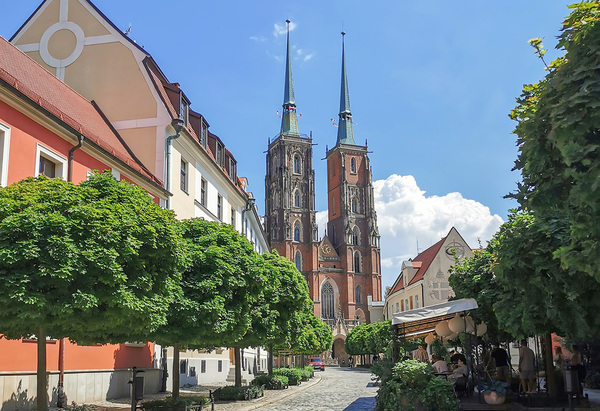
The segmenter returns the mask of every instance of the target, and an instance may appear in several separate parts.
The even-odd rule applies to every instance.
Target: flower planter
[[[504,404],[506,398],[505,394],[498,394],[494,391],[489,392],[491,393],[486,393],[483,395],[485,402],[489,405],[497,405]]]

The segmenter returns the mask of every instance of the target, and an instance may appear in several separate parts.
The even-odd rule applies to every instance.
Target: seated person
[[[464,356],[462,356],[457,358],[458,363],[458,367],[457,368],[453,370],[452,374],[449,375],[448,378],[449,381],[455,381],[459,379],[461,377],[466,377],[468,374],[468,369],[465,363],[465,359]]]
[[[433,355],[432,358],[432,367],[434,368],[434,372],[438,374],[445,373],[449,372],[448,371],[448,367],[445,361],[442,360],[442,359],[435,355]]]

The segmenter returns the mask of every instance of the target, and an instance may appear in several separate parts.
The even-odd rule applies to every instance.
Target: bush
[[[288,378],[289,385],[299,385],[302,379],[302,374],[301,370],[296,368],[292,369],[286,368],[280,368],[278,369],[274,369],[273,371],[273,375],[280,375],[284,376]]]
[[[302,368],[297,368],[301,371],[302,375],[302,381],[307,381],[314,376],[314,370],[312,366],[306,366]]]
[[[215,400],[227,401],[231,401],[248,400],[260,397],[264,395],[264,385],[251,385],[249,386],[236,387],[234,386],[227,386],[219,388],[213,392]]]
[[[389,375],[389,371],[383,370],[384,365],[392,362],[379,365],[382,369],[378,370],[381,375],[390,378],[386,381],[382,378],[382,385],[377,394],[377,410],[382,411],[404,409],[413,410],[418,403],[422,404],[425,410],[448,411],[458,410],[458,402],[453,394],[453,383],[435,376],[430,365],[413,360],[407,360],[395,364],[391,370],[391,379]]]
[[[181,396],[177,399],[173,399],[173,397],[168,397],[164,399],[149,401],[140,403],[139,407],[145,411],[185,411],[187,406],[192,405],[208,405],[210,402],[209,398],[196,396]]]
[[[288,378],[284,376],[279,375],[279,376],[260,375],[254,379],[251,383],[254,386],[265,386],[266,389],[273,390],[278,390],[282,389],[287,388],[288,384]]]

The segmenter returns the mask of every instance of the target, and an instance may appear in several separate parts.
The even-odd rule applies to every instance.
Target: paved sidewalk
[[[282,390],[265,390],[263,397],[247,401],[221,402],[219,401],[215,403],[215,411],[247,411],[256,409],[276,402],[300,392],[321,382],[321,377],[317,374],[307,382],[303,382],[298,386],[289,386],[289,388]],[[102,410],[113,411],[121,411],[130,410],[130,398],[121,398],[89,403]],[[200,394],[208,397],[210,391],[219,388],[219,385],[207,385],[180,389],[180,395]],[[171,392],[145,395],[143,401],[149,401],[164,398],[171,395]]]

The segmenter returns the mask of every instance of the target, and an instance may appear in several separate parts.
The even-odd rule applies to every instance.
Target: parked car
[[[312,366],[314,370],[319,370],[324,371],[325,367],[323,361],[319,358],[314,358],[309,361],[309,366]]]

